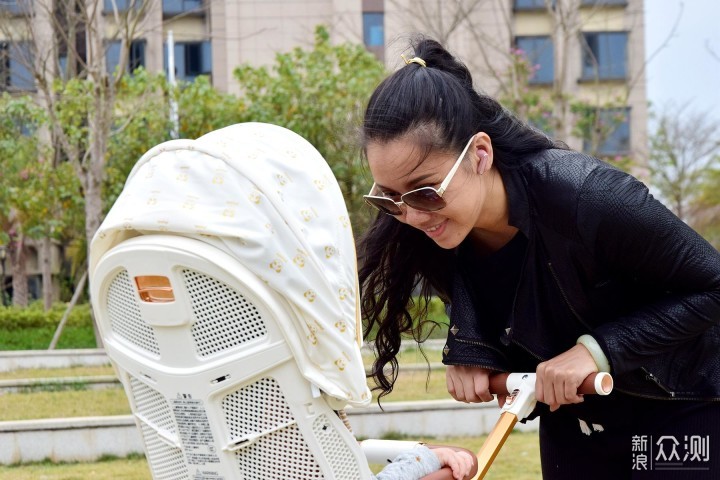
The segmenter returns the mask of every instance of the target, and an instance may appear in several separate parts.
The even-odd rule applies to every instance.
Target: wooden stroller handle
[[[483,479],[502,446],[516,423],[531,412],[536,402],[534,389],[530,389],[535,383],[535,373],[499,373],[491,376],[489,380],[489,389],[491,393],[503,395],[514,393],[513,397],[508,398],[498,421],[481,448],[477,455],[479,467],[478,479]],[[613,380],[609,373],[600,372],[592,374],[585,378],[577,390],[579,394],[595,394],[606,395],[610,394],[613,388]],[[523,390],[517,390],[522,386],[527,387]]]

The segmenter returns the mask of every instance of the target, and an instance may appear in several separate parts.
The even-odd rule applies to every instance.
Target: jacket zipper
[[[668,394],[670,398],[635,393],[615,388],[619,391],[629,395],[643,398],[663,400],[680,400],[681,398],[677,397],[675,392],[670,390],[662,384],[656,376],[643,367],[640,367],[645,374],[647,380],[651,381]],[[569,301],[567,296],[560,283],[556,273],[552,265],[552,262],[548,262],[549,269],[555,281],[566,304],[573,315],[577,318],[579,322],[589,330],[592,331],[590,327],[577,312]],[[685,398],[688,400],[692,400],[692,398]]]
[[[495,371],[493,372],[512,373],[504,369],[500,369],[496,366],[491,366],[479,364],[451,363],[453,364],[443,364],[446,366],[458,366],[475,367],[482,368],[488,370]]]
[[[570,302],[564,290],[561,285],[558,277],[552,265],[552,261],[547,264],[555,282],[566,304],[571,312],[582,325],[590,331],[592,331],[592,329],[577,312],[573,306]]]
[[[511,342],[523,349],[525,351],[532,356],[538,360],[542,362],[546,360],[535,353],[523,344],[519,342],[513,338],[511,338]]]
[[[676,396],[675,392],[670,390],[662,384],[656,376],[650,372],[644,367],[641,367],[641,370],[645,373],[646,379],[651,381],[657,385],[661,389],[667,393],[672,399]]]
[[[506,354],[499,349],[492,345],[482,342],[471,340],[456,338],[454,340],[459,343],[469,344],[470,345],[481,346],[492,350],[502,355],[506,360],[507,358]]]

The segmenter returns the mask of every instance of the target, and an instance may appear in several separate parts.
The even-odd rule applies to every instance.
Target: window
[[[630,150],[630,107],[621,108],[599,109],[596,112],[595,124],[592,133],[589,132],[591,137],[594,137],[598,147],[593,151],[593,141],[586,135],[583,144],[584,151],[593,154],[605,156],[627,154]]]
[[[175,72],[177,80],[187,80],[191,81],[196,77],[200,75],[207,75],[211,74],[212,68],[212,55],[211,44],[208,40],[203,42],[179,42],[174,44],[175,64]],[[165,69],[167,70],[168,66],[167,49],[167,44],[164,44],[164,51]]]
[[[129,50],[128,63],[126,70],[128,72],[132,72],[138,68],[145,65],[145,40],[136,40],[131,42]],[[114,73],[120,61],[121,45],[121,41],[111,41],[108,45],[106,52],[106,67],[108,73]]]
[[[162,5],[163,15],[170,16],[185,13],[204,13],[202,9],[203,5],[203,0],[163,0]]]
[[[142,0],[103,0],[103,13],[113,13],[116,7],[118,12],[123,12],[128,10],[132,6],[137,10],[142,7]]]
[[[546,8],[546,0],[514,0],[514,10],[542,10]],[[552,0],[552,6],[554,7],[556,0]]]
[[[7,13],[13,15],[17,15],[24,14],[32,12],[32,0],[0,0],[0,13]]]
[[[35,87],[33,75],[30,66],[33,62],[33,58],[27,43],[15,43],[4,41],[0,41],[0,90],[33,90]]]
[[[585,6],[626,6],[629,0],[582,0],[582,5]]]
[[[524,53],[531,66],[536,69],[533,76],[529,79],[531,84],[547,84],[553,82],[554,74],[554,66],[553,43],[551,37],[547,36],[526,36],[522,37],[516,37],[516,47]]]
[[[385,45],[384,36],[384,13],[380,12],[363,12],[363,34],[364,42],[367,47],[381,47]]]
[[[584,42],[582,56],[582,80],[593,80],[598,79],[602,80],[621,79],[626,78],[627,62],[627,46],[628,36],[627,32],[583,32]]]

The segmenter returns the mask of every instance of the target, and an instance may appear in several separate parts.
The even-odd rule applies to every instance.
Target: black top
[[[501,347],[503,335],[508,328],[523,263],[529,240],[522,232],[517,232],[515,236],[505,245],[495,252],[484,255],[479,253],[470,240],[463,241],[459,250],[459,267],[471,288],[472,299],[478,316],[479,327],[486,335]],[[518,346],[513,344],[504,346],[503,351],[507,356],[509,365],[517,371],[534,371],[538,361]]]
[[[550,359],[572,348],[577,338],[569,334],[579,331],[593,335],[608,358],[617,390],[649,398],[720,400],[720,253],[688,226],[659,203],[639,180],[594,158],[568,150],[547,150],[530,157],[526,162],[501,170],[508,200],[509,222],[527,237],[528,244],[516,295],[507,342],[522,346],[540,359]],[[503,348],[477,328],[484,311],[476,308],[472,298],[476,287],[457,272],[453,277],[450,319],[453,325],[442,359],[446,365],[479,365],[502,370],[510,369]],[[541,288],[554,295],[545,296]]]

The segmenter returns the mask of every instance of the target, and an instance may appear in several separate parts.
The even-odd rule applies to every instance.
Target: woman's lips
[[[444,231],[446,227],[448,221],[447,219],[442,222],[438,224],[427,229],[422,230],[431,238],[436,238],[440,236]]]

